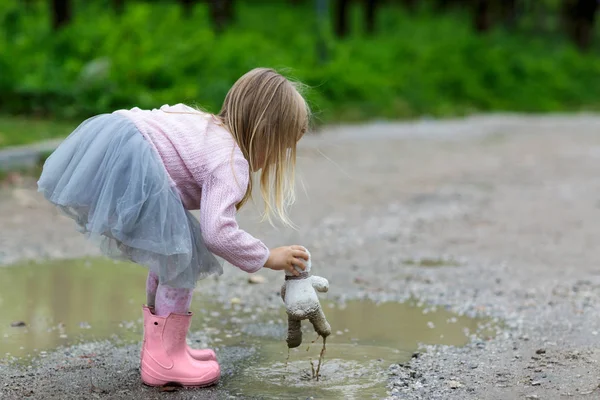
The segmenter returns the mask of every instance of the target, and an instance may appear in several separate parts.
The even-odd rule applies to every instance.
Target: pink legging
[[[193,289],[177,288],[170,287],[159,283],[158,275],[150,271],[148,275],[146,285],[147,305],[155,308],[155,313],[157,316],[166,317],[171,313],[175,313],[186,314],[189,310],[193,293]]]

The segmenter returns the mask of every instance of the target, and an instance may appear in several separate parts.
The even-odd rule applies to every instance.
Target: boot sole
[[[145,365],[142,359],[140,371],[140,377],[144,385],[152,387],[157,387],[174,386],[190,388],[202,388],[215,385],[220,379],[221,375],[220,370],[218,373],[213,379],[198,383],[192,379],[188,378],[188,382],[184,382],[175,380],[170,380],[174,377],[165,376],[161,376],[160,372],[154,371],[152,367]]]
[[[150,387],[169,387],[192,388],[204,388],[213,386],[217,384],[220,380],[220,376],[215,379],[209,382],[201,384],[191,384],[189,385],[178,382],[162,382],[150,383],[142,381],[143,384]]]

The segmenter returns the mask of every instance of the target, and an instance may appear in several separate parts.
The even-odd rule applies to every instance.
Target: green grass
[[[22,117],[4,116],[0,116],[0,148],[29,144],[45,140],[65,137],[76,127],[76,123],[47,119],[39,119]]]

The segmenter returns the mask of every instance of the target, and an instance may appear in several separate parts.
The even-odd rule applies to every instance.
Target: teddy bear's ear
[[[298,271],[301,272],[309,272],[311,269],[311,263],[312,257],[309,251],[306,247],[303,246],[305,250],[308,254],[309,257],[307,261],[305,260],[304,262],[306,267],[304,271]]]

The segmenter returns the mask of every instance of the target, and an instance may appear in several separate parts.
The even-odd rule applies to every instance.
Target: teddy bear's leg
[[[299,346],[302,342],[301,320],[296,319],[291,316],[288,316],[288,331],[287,340],[288,348],[294,348]]]
[[[319,307],[317,311],[312,314],[309,318],[309,320],[318,334],[324,338],[328,337],[331,333],[331,328],[329,324],[321,307]]]

